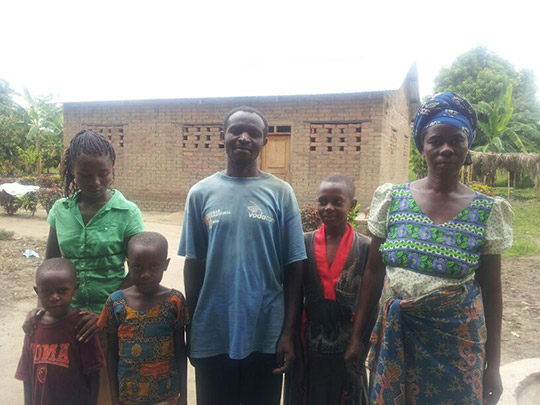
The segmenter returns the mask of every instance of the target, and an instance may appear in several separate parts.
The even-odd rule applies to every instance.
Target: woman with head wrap
[[[505,200],[484,195],[474,191],[459,182],[459,171],[470,159],[469,150],[474,139],[477,118],[474,110],[466,100],[457,94],[446,92],[427,100],[418,111],[414,125],[414,142],[427,161],[428,177],[410,183],[397,185],[385,184],[376,190],[367,223],[373,236],[358,305],[353,338],[345,356],[349,368],[354,372],[366,357],[368,349],[362,345],[362,335],[369,332],[366,326],[383,288],[378,319],[371,335],[368,365],[372,373],[370,400],[378,404],[421,404],[496,403],[503,390],[499,372],[502,307],[500,254],[512,244],[512,209]]]

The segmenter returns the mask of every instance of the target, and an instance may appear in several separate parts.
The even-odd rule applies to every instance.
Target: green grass
[[[535,197],[534,188],[516,189],[511,188],[511,194],[513,199],[518,200],[534,199]],[[506,198],[508,197],[508,191],[506,187],[493,187],[493,192],[494,190],[495,195],[500,196]]]
[[[514,243],[511,249],[503,255],[509,257],[531,256],[540,254],[540,200],[536,199],[523,201],[513,200],[511,202],[514,212]]]
[[[14,236],[14,232],[5,230],[4,229],[0,229],[0,240],[5,240],[10,239]]]

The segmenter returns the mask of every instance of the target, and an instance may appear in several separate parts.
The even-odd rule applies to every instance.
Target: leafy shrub
[[[25,185],[35,185],[37,184],[37,180],[36,177],[32,176],[24,176],[20,178],[19,177],[18,183]]]
[[[349,212],[347,220],[352,226],[355,230],[357,228],[356,219],[358,215],[358,213],[360,209],[360,204],[358,204]]]
[[[60,175],[42,175],[37,178],[37,185],[43,188],[52,188],[56,187],[61,188],[62,186],[62,179]]]
[[[47,215],[54,204],[57,200],[63,197],[62,190],[58,187],[53,187],[49,188],[40,188],[36,193],[37,200],[42,206],[46,211]]]
[[[17,181],[17,178],[15,177],[7,176],[9,177],[4,177],[0,176],[0,184],[11,183]]]
[[[33,217],[37,209],[37,205],[38,203],[37,199],[36,192],[30,192],[26,194],[17,198],[20,202],[20,207],[24,209],[26,211],[31,211]]]
[[[411,135],[410,153],[409,160],[409,165],[410,169],[414,174],[416,179],[424,178],[427,174],[427,164],[425,160],[423,155],[416,149],[413,138],[412,133]]]
[[[494,196],[493,188],[479,182],[472,182],[467,184],[467,186],[473,190],[492,197]]]
[[[300,207],[302,227],[304,232],[308,232],[313,231],[317,229],[321,226],[321,220],[319,216],[316,208],[308,205],[304,205]]]
[[[13,215],[17,212],[20,207],[22,203],[21,200],[9,194],[3,190],[0,193],[0,204],[8,215]]]
[[[30,211],[34,215],[37,209],[37,205],[38,203],[37,199],[36,192],[30,192],[22,196],[13,196],[2,190],[0,197],[0,203],[8,215],[14,215],[21,207],[26,211]]]

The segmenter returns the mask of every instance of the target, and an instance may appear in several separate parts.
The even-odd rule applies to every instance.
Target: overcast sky
[[[187,1],[122,1],[118,0],[68,1],[50,0],[44,1],[4,0],[1,7],[0,34],[0,76],[19,92],[26,86],[34,95],[54,94],[59,101],[67,101],[298,94],[348,92],[391,89],[399,87],[413,61],[417,63],[421,96],[432,93],[432,81],[442,67],[449,66],[457,56],[481,44],[513,63],[515,67],[533,69],[539,84],[540,66],[538,6],[534,1],[460,0],[446,1],[338,1],[253,0]]]

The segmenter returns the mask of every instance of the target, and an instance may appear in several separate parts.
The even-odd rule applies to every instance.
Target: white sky
[[[3,0],[0,9],[0,76],[19,92],[25,87],[34,95],[53,94],[61,101],[200,97],[332,93],[391,89],[398,88],[412,62],[417,62],[421,96],[431,93],[433,79],[442,67],[449,66],[457,56],[482,43],[517,67],[533,69],[540,83],[539,6],[537,1],[512,0],[392,1],[376,0],[334,1],[272,0],[167,1],[79,0]]]

